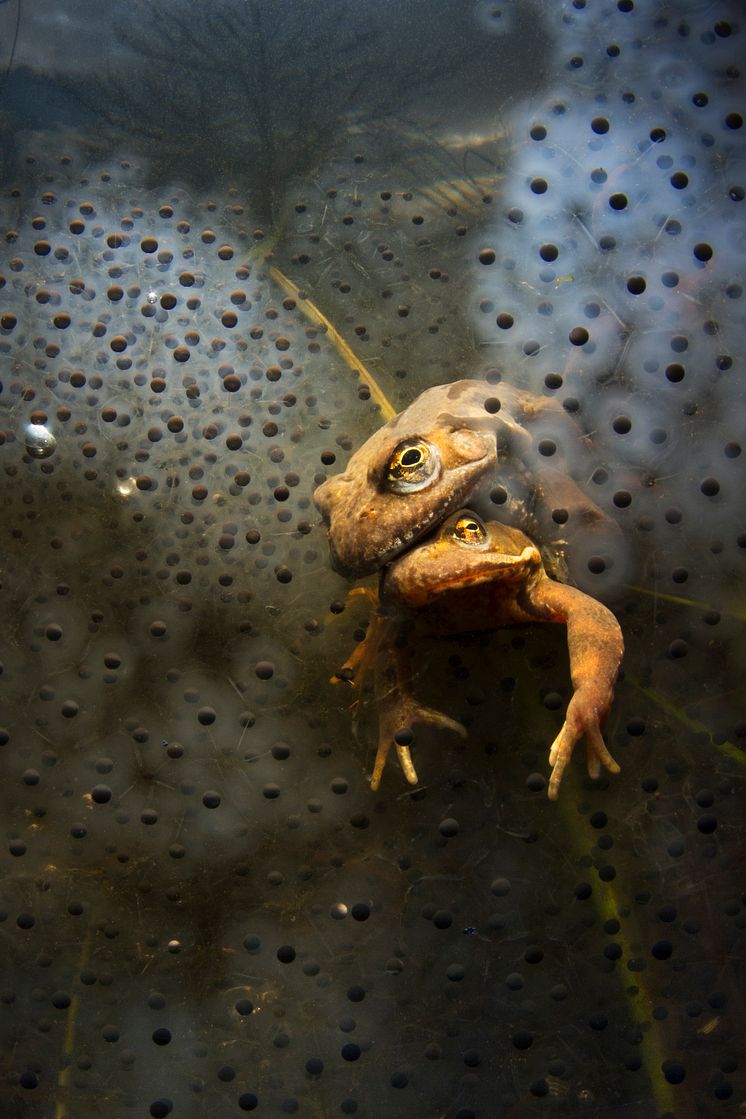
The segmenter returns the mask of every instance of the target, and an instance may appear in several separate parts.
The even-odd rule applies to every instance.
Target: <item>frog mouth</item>
[[[440,594],[449,591],[457,591],[467,587],[495,581],[509,580],[513,577],[523,578],[527,569],[532,565],[535,549],[527,545],[520,554],[493,554],[478,565],[468,570],[463,569],[453,576],[431,579],[429,585],[430,591],[434,594]]]
[[[375,541],[369,541],[362,554],[353,560],[347,553],[347,547],[338,548],[335,542],[333,529],[327,532],[331,564],[334,570],[343,575],[356,578],[368,575],[395,561],[413,545],[435,530],[438,526],[460,503],[458,494],[440,508],[429,511],[427,515],[408,528],[401,532],[391,541],[387,533],[385,543],[375,547]]]

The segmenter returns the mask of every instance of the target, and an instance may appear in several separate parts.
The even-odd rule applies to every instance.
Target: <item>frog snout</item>
[[[348,578],[360,578],[374,573],[387,558],[379,552],[376,540],[363,539],[356,533],[336,532],[332,529],[327,535],[331,566],[338,573]]]
[[[328,539],[331,566],[337,573],[347,577],[356,577],[360,574],[354,564],[350,562],[349,558],[340,553],[336,547],[330,533]]]
[[[331,511],[336,503],[338,502],[353,479],[348,474],[341,474],[327,480],[317,487],[313,495],[313,500],[316,507],[322,514],[326,522],[329,523]]]
[[[334,488],[332,484],[332,479],[321,484],[315,491],[313,495],[313,500],[316,507],[323,517],[326,524],[328,524],[330,519],[330,511],[334,503]]]

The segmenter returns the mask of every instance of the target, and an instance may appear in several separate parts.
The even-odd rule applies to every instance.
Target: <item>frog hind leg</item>
[[[378,790],[391,747],[395,746],[400,766],[407,782],[412,785],[418,784],[418,777],[411,755],[412,731],[415,726],[429,726],[451,731],[463,738],[467,738],[467,732],[461,723],[432,708],[417,701],[412,694],[412,677],[406,645],[401,639],[401,631],[390,625],[387,632],[382,636],[378,646],[376,668],[376,697],[379,723],[378,746],[370,785],[373,792]]]
[[[560,508],[565,510],[568,516],[568,527],[584,532],[605,533],[616,539],[621,539],[622,534],[617,522],[602,510],[581,488],[567,472],[554,467],[543,466],[534,490],[535,514],[543,532],[549,534],[558,528],[553,520],[553,511]]]
[[[347,593],[347,604],[361,596],[369,602],[371,612],[365,638],[360,641],[341,667],[330,677],[330,683],[335,685],[343,682],[354,687],[360,687],[371,668],[374,664],[383,630],[383,619],[377,612],[379,600],[376,590],[365,587],[355,587]]]
[[[384,768],[392,746],[395,746],[399,763],[405,778],[409,784],[416,785],[419,779],[411,755],[412,729],[416,726],[430,726],[454,732],[461,738],[467,738],[467,732],[462,724],[431,707],[421,704],[411,697],[402,698],[388,711],[384,712],[379,709],[379,731],[378,746],[370,786],[376,792],[380,785]]]
[[[548,788],[548,797],[553,800],[557,799],[562,778],[572,756],[576,742],[585,734],[587,747],[587,764],[589,776],[594,780],[601,776],[602,765],[614,774],[620,773],[620,767],[614,759],[605,744],[596,715],[587,715],[577,719],[572,717],[569,705],[564,724],[551,746],[549,753],[549,764],[552,770]]]

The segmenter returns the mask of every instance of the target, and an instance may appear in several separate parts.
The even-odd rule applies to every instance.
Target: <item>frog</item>
[[[593,536],[602,542],[619,534],[618,526],[581,489],[572,475],[589,476],[589,441],[571,415],[554,396],[541,397],[506,383],[464,379],[428,388],[395,417],[376,431],[352,454],[343,472],[322,481],[313,498],[326,526],[333,569],[352,579],[377,572],[431,531],[454,511],[467,505],[488,518],[500,504],[500,516],[552,548],[559,567],[570,546]]]
[[[599,778],[603,768],[616,775],[621,769],[604,743],[603,732],[612,704],[624,649],[622,630],[611,609],[577,588],[549,578],[539,548],[523,531],[495,520],[486,521],[468,507],[451,514],[430,536],[387,565],[380,577],[377,609],[365,640],[337,675],[357,685],[372,661],[375,669],[375,688],[379,722],[378,746],[371,781],[373,792],[379,788],[390,749],[394,745],[407,783],[419,783],[411,752],[413,726],[434,726],[467,737],[465,727],[436,709],[421,704],[413,695],[410,661],[412,645],[422,635],[439,637],[521,624],[556,622],[566,625],[573,691],[561,728],[549,748],[550,775],[547,787],[548,798],[555,801],[576,743],[585,735],[589,776]]]

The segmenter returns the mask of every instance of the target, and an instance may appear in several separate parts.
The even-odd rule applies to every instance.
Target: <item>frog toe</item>
[[[603,765],[611,774],[617,774],[622,770],[607,748],[599,727],[595,725],[586,729],[587,755],[588,773],[594,779],[600,777]]]
[[[548,790],[548,798],[556,801],[564,772],[570,761],[576,743],[585,732],[586,740],[588,773],[592,779],[599,779],[603,768],[616,775],[620,772],[620,767],[608,750],[597,722],[581,728],[574,728],[566,721],[550,748],[549,763],[552,769]]]
[[[463,724],[447,716],[443,713],[433,708],[423,705],[417,704],[414,713],[412,723],[416,725],[429,726],[453,732],[463,739],[468,738],[468,733]]]
[[[574,747],[578,736],[566,722],[551,745],[549,753],[549,763],[552,768],[548,789],[548,798],[556,801],[564,772],[571,759]]]
[[[371,788],[374,792],[380,787],[383,771],[392,746],[395,746],[399,763],[405,778],[409,784],[416,785],[419,779],[411,756],[411,747],[414,737],[411,729],[416,726],[428,726],[453,732],[463,739],[469,736],[466,728],[459,722],[439,711],[410,699],[397,707],[395,719],[390,712],[387,716],[382,716],[379,728],[379,742],[371,782]]]

